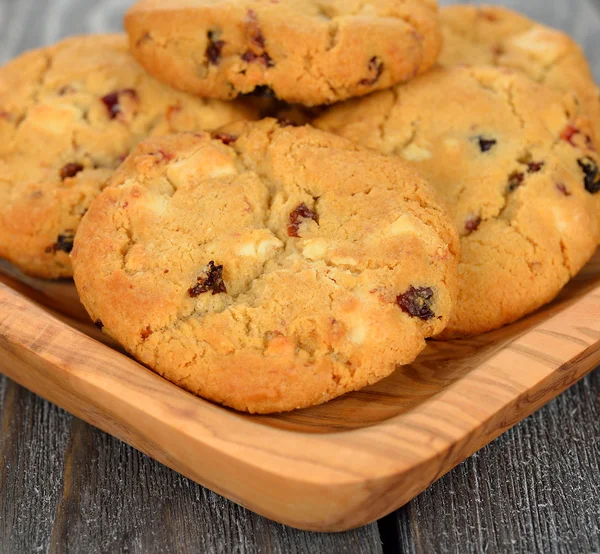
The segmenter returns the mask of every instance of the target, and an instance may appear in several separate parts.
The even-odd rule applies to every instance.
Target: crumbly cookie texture
[[[379,90],[409,79],[433,66],[441,48],[441,37],[436,0],[373,0],[367,3],[359,0],[187,0],[143,0],[130,9],[125,20],[133,54],[151,74],[177,88],[205,97],[231,99],[243,94],[272,90],[279,99],[309,106],[327,104]]]
[[[213,134],[186,134],[145,141],[129,157],[83,219],[72,253],[76,286],[92,318],[139,360],[190,392],[242,411],[265,413],[283,411],[318,404],[386,377],[399,365],[411,362],[425,346],[425,338],[439,333],[447,323],[455,295],[458,239],[448,215],[436,204],[435,195],[421,177],[404,162],[363,149],[346,140],[308,127],[283,127],[272,119],[232,126]]]
[[[567,95],[575,95],[584,112],[590,117],[596,140],[600,140],[600,91],[596,85],[585,55],[579,45],[565,33],[542,25],[518,13],[499,6],[452,5],[441,9],[440,14],[444,43],[439,61],[440,65],[456,65],[460,64],[479,65],[487,64],[521,70],[536,81]]]
[[[600,178],[597,153],[589,137],[590,131],[576,104],[567,104],[564,96],[534,82],[518,72],[490,67],[455,67],[438,69],[406,85],[333,108],[314,124],[389,154],[395,154],[411,162],[447,201],[462,243],[457,306],[443,336],[449,337],[479,334],[512,322],[548,303],[591,257],[600,239]]]
[[[0,256],[10,261],[27,274],[43,278],[59,278],[72,276],[69,254],[73,246],[73,239],[81,218],[94,198],[135,144],[150,135],[200,129],[211,130],[227,123],[254,116],[254,111],[237,103],[230,104],[214,100],[202,100],[170,89],[147,75],[129,53],[125,35],[74,37],[51,47],[29,52],[0,69],[0,204]]]

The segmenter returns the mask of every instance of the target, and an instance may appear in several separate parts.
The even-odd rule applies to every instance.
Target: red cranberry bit
[[[47,253],[55,253],[61,251],[69,254],[73,249],[74,238],[75,236],[73,230],[68,230],[59,235],[56,243],[46,248],[45,251]]]
[[[97,319],[94,323],[94,324],[98,329],[102,330],[104,326],[103,322],[99,319]]]
[[[560,193],[567,197],[571,196],[572,194],[566,187],[563,183],[558,183],[556,186],[556,187]]]
[[[585,188],[589,193],[594,194],[600,192],[600,182],[598,165],[591,157],[586,157],[578,160],[578,164],[585,176],[584,181]]]
[[[227,292],[226,286],[223,280],[223,265],[216,266],[213,260],[208,263],[208,269],[206,273],[206,278],[198,277],[198,283],[189,289],[188,290],[188,294],[193,298],[197,297],[202,294],[212,291],[212,295],[214,295]]]
[[[319,222],[318,214],[306,206],[306,203],[301,203],[297,208],[290,213],[287,231],[289,236],[299,238],[300,236],[298,233],[300,226],[305,219],[311,219],[318,224]]]
[[[545,164],[545,162],[530,162],[526,165],[528,165],[528,172],[531,173],[535,173],[541,171]]]
[[[376,56],[375,56],[370,59],[368,66],[368,71],[372,76],[368,78],[363,79],[358,83],[363,86],[372,86],[378,81],[382,74],[384,69],[384,64],[382,60]]]
[[[476,138],[478,142],[480,150],[483,153],[490,151],[497,143],[497,139],[489,139],[482,136],[481,136],[476,137]]]
[[[4,110],[0,109],[0,119],[3,119],[10,120],[10,113]]]
[[[417,317],[425,321],[434,318],[435,314],[432,309],[432,305],[434,301],[434,293],[432,288],[428,287],[424,287],[416,288],[411,286],[406,292],[398,296],[396,300],[401,309],[413,317]]]
[[[564,140],[573,146],[576,146],[574,142],[574,137],[581,133],[578,129],[573,126],[569,124],[562,132],[560,136],[561,139]]]
[[[273,61],[267,53],[265,52],[259,55],[256,54],[250,50],[247,50],[241,57],[242,60],[251,63],[257,62],[268,68],[268,67],[272,67],[275,65]]]
[[[237,137],[231,134],[227,133],[217,133],[213,135],[213,138],[222,142],[223,144],[228,145],[235,143],[237,139]]]
[[[225,44],[225,42],[221,40],[217,40],[218,34],[213,31],[208,31],[208,45],[206,51],[206,56],[209,61],[210,65],[218,65],[220,61],[222,54],[222,50]]]
[[[78,163],[69,163],[64,166],[60,171],[60,176],[63,181],[68,178],[72,178],[76,176],[80,172],[84,170],[84,166]]]
[[[522,185],[525,175],[521,172],[514,171],[509,177],[508,186],[507,188],[508,192],[513,192]]]
[[[246,22],[247,20],[247,25],[248,35],[251,42],[260,49],[264,49],[265,45],[265,40],[255,11],[251,9],[248,12]]]
[[[134,89],[123,89],[118,91],[113,92],[101,98],[101,100],[107,108],[110,118],[113,119],[117,118],[122,112],[121,99],[122,96],[128,96],[134,100],[138,101],[138,96]]]
[[[478,229],[482,221],[481,217],[477,216],[470,216],[466,219],[465,224],[465,229],[469,235]]]
[[[143,341],[147,340],[153,333],[153,332],[150,326],[147,326],[141,333],[141,337]]]

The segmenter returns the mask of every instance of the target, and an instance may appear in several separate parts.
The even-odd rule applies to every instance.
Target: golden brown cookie
[[[436,0],[373,0],[367,3],[357,0],[171,0],[142,0],[129,11],[125,20],[133,54],[151,74],[176,88],[205,97],[232,99],[239,95],[270,90],[281,100],[313,106],[364,95],[407,80],[425,71],[434,64],[441,47]]]
[[[560,31],[540,24],[514,11],[498,6],[453,5],[440,9],[440,15],[444,40],[444,46],[438,62],[443,65],[456,65],[460,64],[479,65],[487,64],[521,70],[536,81],[567,95],[575,95],[586,114],[590,117],[596,140],[600,140],[600,92],[594,81],[589,65],[581,48],[572,38]]]
[[[211,129],[236,120],[254,116],[252,111],[239,104],[202,100],[170,89],[147,75],[128,52],[126,36],[122,35],[100,36],[70,38],[54,46],[29,52],[0,69],[0,215],[0,257],[7,259],[28,274],[44,278],[70,277],[72,273],[69,255],[80,219],[102,187],[134,145],[147,136],[185,130]]]
[[[520,73],[486,66],[440,68],[403,86],[335,107],[315,122],[316,126],[339,134],[385,153],[399,156],[412,163],[446,200],[461,238],[462,250],[459,272],[459,294],[456,307],[444,337],[472,335],[492,330],[514,321],[552,300],[593,254],[600,240],[600,178],[597,153],[589,137],[590,130],[576,103],[568,104],[567,97],[536,83]]]
[[[73,252],[75,281],[83,303],[94,320],[139,360],[178,385],[194,393],[239,410],[261,413],[283,411],[318,404],[386,377],[400,364],[410,363],[425,346],[425,339],[442,331],[448,320],[455,294],[458,239],[451,222],[422,178],[404,162],[362,149],[351,142],[307,127],[282,127],[271,119],[257,123],[237,124],[214,134],[186,134],[145,141],[133,152],[83,218]]]

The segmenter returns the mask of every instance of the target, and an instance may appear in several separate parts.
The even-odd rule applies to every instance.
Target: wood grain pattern
[[[399,551],[408,553],[459,552],[466,554],[486,551],[493,552],[600,553],[600,480],[597,475],[600,464],[600,372],[595,372],[572,389],[559,397],[546,407],[465,462],[409,505],[393,515],[397,529],[395,546]]]
[[[68,552],[92,554],[104,552],[148,552],[267,553],[333,552],[380,553],[381,547],[376,526],[372,525],[358,530],[335,535],[307,533],[277,524],[240,507],[185,478],[116,439],[88,425],[4,378],[0,378],[0,554],[32,552]]]
[[[79,333],[7,287],[0,287],[0,349],[4,354],[3,372],[18,382],[202,484],[270,518],[298,528],[321,531],[341,531],[371,522],[405,503],[469,455],[576,382],[600,361],[600,256],[596,257],[555,303],[530,318],[498,332],[466,341],[431,343],[416,363],[402,369],[377,385],[321,406],[288,415],[265,417],[236,414],[196,398],[161,379],[126,356]]]
[[[398,520],[392,523],[401,546],[390,540],[387,551],[447,552],[523,552],[544,551],[599,552],[597,524],[600,519],[600,506],[592,500],[598,497],[597,457],[598,447],[599,376],[597,372],[530,419],[518,426],[441,480],[408,507],[398,512]],[[365,529],[363,534],[323,535],[304,534],[257,518],[262,524],[254,523],[254,515],[204,490],[212,509],[201,512],[198,506],[188,509],[180,507],[186,502],[201,502],[199,494],[187,495],[178,490],[184,497],[170,512],[172,520],[185,520],[177,526],[178,540],[157,536],[171,534],[164,525],[146,525],[145,504],[133,497],[126,506],[125,519],[144,513],[132,526],[123,522],[123,512],[116,512],[109,501],[104,518],[92,534],[86,534],[87,523],[83,520],[71,531],[71,546],[79,552],[110,551],[116,545],[127,545],[133,552],[141,552],[151,534],[162,552],[175,543],[197,552],[199,544],[208,544],[208,552],[380,551],[374,525]],[[0,453],[9,435],[23,438],[12,440],[11,455],[0,468],[0,552],[45,551],[51,541],[46,537],[56,513],[52,493],[56,485],[60,497],[61,475],[50,462],[52,451],[61,460],[65,442],[56,443],[53,433],[64,428],[70,433],[71,417],[0,377]],[[59,37],[83,32],[117,30],[128,0],[54,0],[42,3],[37,0],[0,0],[0,62],[8,59],[24,49],[50,43]],[[102,471],[93,477],[86,471],[88,458],[80,457],[73,467],[82,474],[81,487],[97,503],[95,488],[105,490],[105,501],[123,494],[122,479],[139,479],[166,495],[173,473],[152,461],[147,465],[138,461],[147,457],[96,430],[82,424],[88,442],[95,443]],[[600,45],[598,1],[561,2],[505,0],[499,2],[522,10],[574,33],[590,54],[595,73],[600,78]],[[23,474],[14,460],[28,459],[33,461],[23,469],[38,476],[31,489],[22,489]],[[5,531],[6,515],[19,523],[11,539]],[[211,535],[219,530],[221,517],[237,532]],[[564,432],[564,418],[574,418],[572,435]],[[184,491],[202,489],[179,476]],[[161,494],[145,495],[133,490],[147,501],[157,502]],[[109,467],[131,459],[121,471]],[[17,404],[12,399],[12,388],[19,392]],[[69,550],[53,542],[53,551]],[[22,429],[31,429],[29,435],[20,435]],[[197,536],[209,534],[203,543]],[[93,518],[103,509],[97,505]]]

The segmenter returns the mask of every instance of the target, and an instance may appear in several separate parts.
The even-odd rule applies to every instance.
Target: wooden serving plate
[[[0,266],[0,370],[15,381],[203,485],[267,517],[298,528],[319,531],[342,531],[368,523],[401,506],[467,457],[577,381],[600,363],[600,253],[567,288],[556,302],[531,317],[505,329],[475,339],[449,342],[432,342],[418,360],[376,385],[318,407],[279,416],[247,416],[216,406],[175,387],[121,352],[92,325],[77,298],[72,282],[44,282],[24,278],[6,265]]]

